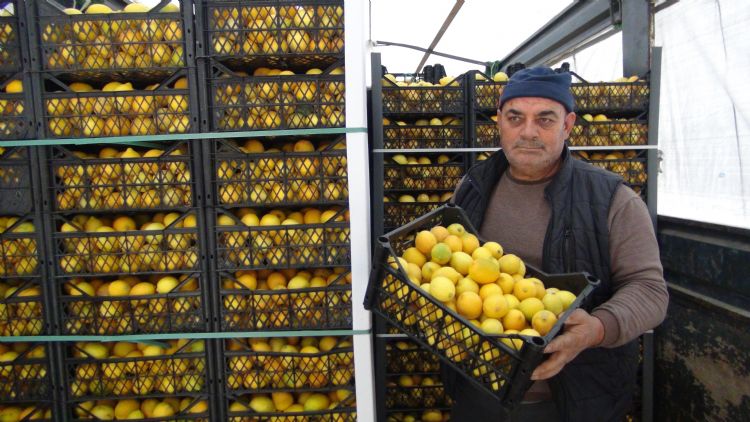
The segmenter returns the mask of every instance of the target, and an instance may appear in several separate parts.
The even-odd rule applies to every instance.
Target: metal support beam
[[[580,45],[597,36],[611,27],[621,23],[619,2],[615,0],[578,0],[556,16],[514,50],[500,62],[501,68],[505,68],[509,65],[518,62],[531,66],[545,64],[550,65],[566,56],[570,52]],[[623,0],[627,1],[646,1],[644,0]]]
[[[432,52],[437,45],[459,11],[464,4],[464,0],[456,0],[456,2],[443,24],[435,36],[432,42],[423,56],[416,69],[415,73],[419,73],[429,57]]]
[[[653,57],[650,78],[650,92],[648,122],[648,144],[651,146],[658,146],[660,99],[661,73],[662,47],[655,47],[651,53]],[[659,163],[659,149],[650,149],[647,153],[647,173],[648,177],[647,184],[647,205],[655,228],[656,230],[657,216],[658,181],[660,164]]]
[[[653,0],[622,0],[622,35],[623,57],[623,75],[643,75],[649,71],[650,67],[650,50],[653,43],[654,31],[652,8],[653,6]]]

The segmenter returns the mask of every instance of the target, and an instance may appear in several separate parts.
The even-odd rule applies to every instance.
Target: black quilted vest
[[[545,197],[551,208],[551,215],[544,241],[542,270],[548,273],[578,272],[585,271],[592,274],[602,281],[593,294],[592,309],[611,297],[608,215],[612,199],[622,180],[619,176],[572,158],[567,147],[563,150],[560,170],[545,190]],[[585,350],[556,376],[549,381],[560,417],[566,421],[620,421],[629,409],[632,395],[635,389],[635,379],[638,361],[638,349],[637,340],[617,348],[597,348]],[[477,231],[481,226],[488,203],[495,187],[508,166],[507,158],[501,150],[472,167],[452,200],[464,210]],[[446,376],[447,388],[457,401],[472,401],[471,406],[461,405],[452,419],[458,421],[502,420],[501,414],[491,406],[492,401],[458,375]]]

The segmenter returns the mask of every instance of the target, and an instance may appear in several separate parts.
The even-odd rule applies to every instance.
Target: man
[[[548,273],[589,272],[601,280],[601,285],[594,291],[592,308],[575,310],[568,318],[563,332],[546,347],[547,358],[532,374],[533,384],[522,405],[509,416],[504,416],[494,400],[452,371],[446,371],[446,386],[455,403],[451,418],[456,421],[529,420],[620,421],[629,409],[638,363],[637,337],[660,323],[665,316],[668,298],[653,227],[645,204],[618,176],[573,158],[565,144],[576,120],[569,73],[556,73],[548,68],[530,68],[515,73],[504,89],[498,106],[498,123],[502,149],[470,169],[456,190],[453,201],[465,210],[471,221],[485,239],[495,241],[530,264]]]

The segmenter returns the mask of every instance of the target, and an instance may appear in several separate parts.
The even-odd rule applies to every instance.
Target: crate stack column
[[[498,72],[493,75],[487,75],[478,71],[472,71],[467,74],[468,87],[467,92],[468,113],[470,121],[468,134],[470,138],[469,144],[474,151],[471,156],[472,164],[485,159],[500,146],[500,139],[497,124],[497,107],[500,96],[506,83],[507,77],[504,72]]]
[[[569,144],[574,155],[592,164],[620,175],[627,184],[649,204],[648,177],[647,155],[649,147],[649,102],[650,86],[646,80],[634,76],[630,78],[623,78],[614,82],[589,83],[585,81],[575,82],[571,88],[575,98],[578,119],[569,139]]]
[[[385,365],[386,383],[386,391],[384,400],[387,416],[397,421],[414,420],[444,420],[445,416],[449,415],[452,403],[450,398],[445,391],[442,381],[440,363],[436,357],[416,343],[403,338],[387,338],[386,345],[386,361]]]
[[[368,167],[358,152],[358,139],[344,135],[350,118],[350,101],[363,103],[351,109],[363,114],[364,100],[349,92],[351,83],[365,83],[349,75],[350,65],[358,69],[344,44],[345,21],[347,44],[362,36],[347,32],[365,17],[359,5],[340,0],[254,1],[199,1],[197,13],[201,80],[206,81],[201,102],[203,131],[215,134],[203,144],[210,241],[210,260],[215,331],[236,332],[238,338],[216,343],[218,353],[216,386],[221,420],[238,421],[249,419],[314,418],[348,421],[356,419],[353,348],[363,349],[351,339],[354,304],[352,282],[364,283],[361,245],[356,261],[353,256],[355,226],[366,226],[361,204],[351,205],[350,171]],[[357,184],[367,175],[355,174]]]
[[[0,337],[36,336],[52,334],[54,313],[53,302],[44,264],[44,225],[41,211],[36,147],[24,146],[22,142],[10,142],[14,144],[0,147],[0,247]],[[53,417],[55,392],[52,380],[54,353],[47,342],[0,342],[0,414],[17,415],[19,419],[35,419],[51,421]],[[0,13],[0,141],[12,141],[33,138],[31,91],[27,39],[23,25],[25,9],[16,1],[6,2]]]
[[[373,54],[371,67],[373,82],[372,98],[373,132],[373,173],[372,198],[374,211],[373,234],[379,235],[409,223],[414,219],[435,209],[448,200],[469,166],[470,155],[465,151],[471,146],[467,128],[470,121],[467,112],[467,75],[443,78],[435,83],[382,74],[379,54]],[[418,406],[406,407],[395,404],[386,384],[394,380],[381,372],[378,376],[377,383],[379,421],[399,413],[404,416],[404,409],[418,417],[427,416],[446,415],[447,407],[429,406],[424,401]],[[400,335],[391,334],[382,319],[378,319],[376,326],[375,352],[377,366],[391,365],[392,354],[386,351]],[[417,388],[412,394],[421,394],[421,389]]]
[[[191,139],[158,141],[158,135],[187,134],[198,130],[196,73],[194,68],[192,2],[184,0],[178,5],[164,1],[152,8],[135,3],[117,12],[102,4],[92,4],[83,12],[46,0],[26,2],[34,81],[37,138],[54,141],[39,150],[41,198],[47,235],[48,277],[55,300],[53,333],[69,336],[153,335],[209,331],[203,207],[197,143]],[[212,350],[203,340],[182,339],[151,343],[124,341],[106,342],[74,341],[56,344],[55,376],[60,388],[60,405],[56,411],[66,420],[109,417],[204,418],[212,416],[209,367]]]

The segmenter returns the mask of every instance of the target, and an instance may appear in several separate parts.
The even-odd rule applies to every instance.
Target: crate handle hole
[[[531,337],[531,342],[539,346],[544,346],[546,345],[546,341],[541,337],[533,336],[535,337]]]
[[[597,285],[600,283],[600,280],[595,277],[591,275],[586,275],[586,278],[588,282],[592,284]]]

